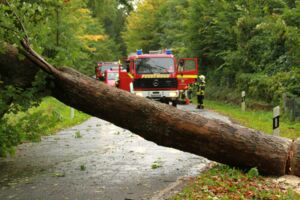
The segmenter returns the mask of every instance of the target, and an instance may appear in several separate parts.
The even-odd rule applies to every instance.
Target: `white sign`
[[[241,107],[242,111],[245,111],[246,107],[245,100],[245,95],[246,95],[245,91],[242,91],[241,95],[242,97]]]
[[[71,108],[70,112],[71,110],[70,114],[70,118],[73,119],[74,119],[75,111],[74,113],[74,108],[71,107]]]
[[[279,126],[280,120],[280,107],[278,106],[274,108],[273,109],[273,135],[279,136],[280,134],[280,130]]]

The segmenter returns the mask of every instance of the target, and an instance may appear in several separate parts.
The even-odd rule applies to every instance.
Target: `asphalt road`
[[[184,179],[198,175],[210,162],[205,158],[173,149],[159,146],[140,137],[124,129],[118,127],[108,122],[93,117],[82,124],[59,132],[52,136],[44,137],[40,143],[27,143],[18,146],[16,156],[12,158],[0,159],[0,199],[40,200],[57,200],[62,199],[83,200],[111,199],[115,200],[134,199],[160,199],[165,188],[169,188]],[[193,105],[179,106],[179,108],[231,123],[227,118],[206,110],[195,110]]]

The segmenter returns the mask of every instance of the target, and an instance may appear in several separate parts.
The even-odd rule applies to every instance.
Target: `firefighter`
[[[188,87],[187,95],[190,100],[193,98],[192,97],[194,86],[194,84],[189,84]],[[190,101],[190,102],[191,102],[192,101]]]
[[[205,91],[205,77],[204,75],[200,75],[196,83],[195,84],[196,93],[197,97],[198,105],[197,104],[197,109],[202,109],[204,108],[203,103]]]

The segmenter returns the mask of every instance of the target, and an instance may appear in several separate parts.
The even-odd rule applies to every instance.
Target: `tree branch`
[[[13,9],[11,9],[12,12],[16,18],[22,31],[24,32],[25,36],[25,37],[28,41],[28,37],[29,38],[26,30],[24,25],[23,24],[22,20],[20,18],[17,14]],[[11,5],[8,0],[4,0],[7,5],[11,8],[13,7]]]

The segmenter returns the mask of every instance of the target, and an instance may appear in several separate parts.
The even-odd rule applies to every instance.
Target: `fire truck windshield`
[[[102,72],[104,72],[106,70],[113,69],[117,69],[118,67],[118,65],[104,65],[100,67],[99,66],[99,70]]]
[[[151,57],[153,58],[140,58],[135,60],[136,72],[138,74],[165,74],[174,73],[174,60],[171,58],[156,57],[158,58]]]

